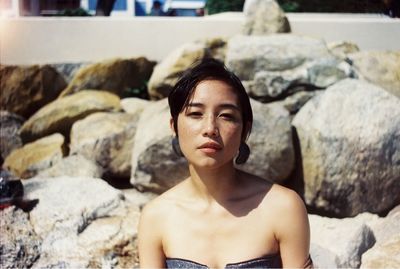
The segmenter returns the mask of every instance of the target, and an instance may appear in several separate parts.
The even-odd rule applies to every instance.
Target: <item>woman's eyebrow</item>
[[[229,109],[233,109],[239,111],[240,111],[240,109],[236,104],[228,103],[223,103],[218,105],[219,108]],[[187,105],[187,107],[205,107],[205,104],[197,102],[192,102]]]

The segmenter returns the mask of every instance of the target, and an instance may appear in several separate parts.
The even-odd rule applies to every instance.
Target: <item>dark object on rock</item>
[[[23,197],[24,193],[23,186],[20,180],[15,178],[14,176],[7,171],[3,170],[0,173],[0,210],[8,207],[13,205],[18,207],[25,211],[29,211],[36,205],[38,201],[37,199],[33,200],[24,200]]]

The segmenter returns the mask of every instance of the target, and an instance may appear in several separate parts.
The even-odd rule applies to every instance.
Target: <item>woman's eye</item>
[[[224,113],[219,116],[221,117],[228,120],[234,120],[235,119],[234,115],[226,113]]]
[[[188,113],[188,116],[193,117],[201,117],[202,115],[202,113],[200,112],[192,112]]]

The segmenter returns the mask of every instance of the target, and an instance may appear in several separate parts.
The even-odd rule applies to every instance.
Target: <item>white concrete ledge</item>
[[[228,13],[200,18],[190,17],[92,17],[40,17],[0,18],[0,63],[5,64],[36,64],[70,62],[98,61],[115,57],[133,57],[144,56],[150,59],[159,61],[175,48],[183,43],[202,38],[219,36],[228,37],[240,33],[244,19],[242,13]],[[393,19],[380,15],[336,14],[303,14],[289,13],[288,17],[294,33],[324,38],[327,42],[347,40],[358,44],[361,49],[368,50],[400,50],[400,19]]]

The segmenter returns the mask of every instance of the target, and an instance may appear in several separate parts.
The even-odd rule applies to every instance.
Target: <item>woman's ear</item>
[[[174,136],[176,136],[176,132],[174,126],[174,121],[172,117],[170,119],[170,127],[172,132]]]

